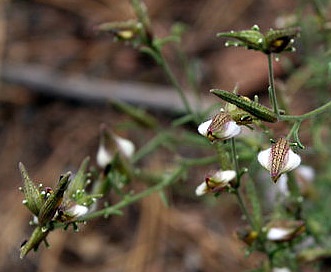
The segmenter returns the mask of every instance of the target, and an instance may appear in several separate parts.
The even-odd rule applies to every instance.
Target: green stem
[[[231,149],[232,157],[236,173],[236,185],[235,183],[234,188],[238,188],[240,185],[240,171],[238,161],[237,155],[236,151],[235,140],[234,138],[231,138]]]
[[[104,216],[108,216],[114,214],[119,214],[119,210],[150,195],[155,192],[159,191],[173,183],[178,180],[187,169],[186,165],[183,164],[178,168],[169,176],[165,177],[163,181],[158,184],[143,191],[134,195],[128,195],[123,198],[123,200],[112,206],[99,210],[95,212],[89,213],[84,216],[80,217],[76,222],[81,222],[90,220],[99,217]],[[55,223],[54,228],[60,228],[65,226],[65,223],[61,223],[56,225]]]
[[[274,75],[272,59],[272,54],[267,54],[268,60],[268,66],[269,84],[269,94],[273,108],[274,113],[279,117],[279,111],[277,101],[275,86],[274,81]]]
[[[302,121],[306,119],[308,119],[322,113],[328,109],[331,109],[331,101],[329,101],[329,102],[316,109],[302,115],[297,116],[289,115],[283,115],[279,116],[279,119],[282,121]]]
[[[160,64],[163,69],[168,77],[172,85],[174,86],[178,93],[184,105],[185,109],[188,114],[192,114],[193,112],[188,101],[182,88],[178,82],[178,81],[174,75],[167,62],[163,56],[162,52],[158,50],[157,52],[159,56],[159,60],[161,60],[161,62]]]
[[[245,217],[249,224],[253,229],[257,229],[257,228],[254,223],[249,214],[247,209],[240,192],[239,191],[237,187],[234,192],[234,193],[236,197],[240,208]]]
[[[154,57],[155,61],[160,64],[168,77],[171,83],[176,89],[184,105],[185,109],[187,113],[192,114],[193,112],[185,95],[183,90],[174,75],[163,55],[160,49],[152,43],[153,44],[146,44],[147,47],[146,52],[150,53],[151,56]],[[150,27],[150,23],[148,15],[145,6],[141,0],[131,0],[131,4],[137,16],[139,21],[143,24],[143,28],[145,29],[145,34],[147,37],[147,32]]]

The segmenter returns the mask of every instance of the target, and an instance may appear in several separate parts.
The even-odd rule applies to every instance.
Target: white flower
[[[291,270],[289,268],[285,267],[276,267],[272,269],[272,272],[291,272]]]
[[[135,146],[130,140],[123,138],[119,136],[114,135],[114,138],[116,142],[119,149],[125,157],[130,158],[132,157],[135,151]]]
[[[267,233],[267,239],[271,241],[281,241],[285,239],[287,237],[293,232],[291,231],[293,230],[279,227],[273,227],[275,228],[271,228]]]
[[[76,204],[76,205],[71,206],[70,208],[65,211],[66,215],[70,216],[71,217],[76,217],[74,218],[79,217],[85,215],[88,211],[89,210],[88,207],[81,205]]]
[[[211,119],[200,124],[198,128],[198,132],[202,135],[206,137],[211,141],[218,140],[224,140],[237,136],[241,131],[241,127],[237,125],[235,121],[233,121],[231,117],[228,113],[224,112],[220,112]]]
[[[230,186],[230,181],[232,181],[236,176],[236,172],[232,170],[224,170],[226,171],[219,170],[212,175],[206,177],[204,182],[202,183],[197,187],[195,192],[197,196],[201,196],[209,192],[219,192]]]
[[[116,135],[110,131],[108,131],[106,127],[102,125],[101,129],[100,142],[99,147],[97,153],[96,160],[99,167],[104,168],[113,160],[114,155],[118,152],[125,158],[131,158],[135,151],[135,147],[133,143],[129,140]]]
[[[295,154],[290,148],[289,143],[285,138],[280,138],[276,143],[272,145],[272,147],[260,152],[258,155],[258,160],[260,164],[270,172],[272,180],[276,183],[279,178],[283,173],[288,172],[294,169],[300,165],[301,161],[300,155]]]
[[[98,149],[97,154],[96,160],[99,167],[104,168],[110,163],[113,157],[111,153],[107,150],[103,144],[101,144]]]
[[[278,242],[288,241],[293,239],[303,232],[305,230],[305,226],[304,222],[299,220],[295,221],[288,221],[280,220],[278,221],[274,221],[269,223],[267,227],[267,231],[266,238],[271,241]]]

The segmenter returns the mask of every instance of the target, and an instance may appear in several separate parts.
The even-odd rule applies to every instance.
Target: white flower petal
[[[207,137],[207,135],[208,129],[211,123],[212,123],[212,119],[209,120],[204,122],[199,125],[198,130],[199,133],[204,136]]]
[[[281,171],[281,173],[284,173],[292,170],[296,168],[300,165],[301,161],[301,157],[295,153],[290,149],[289,150],[288,159],[286,163]]]
[[[241,131],[241,127],[234,122],[234,121],[230,121],[225,124],[225,128],[222,132],[218,138],[224,140],[237,136]]]
[[[99,167],[104,168],[110,163],[112,159],[112,155],[107,151],[104,145],[99,145],[99,146],[96,158],[97,163]]]
[[[198,187],[197,185],[197,187],[195,191],[195,192],[197,196],[201,196],[205,194],[208,190],[206,182],[201,183]]]
[[[79,217],[86,214],[88,211],[88,207],[81,205],[75,205],[73,206],[67,210],[66,211],[67,214],[73,217]]]
[[[267,148],[269,149],[264,150],[260,152],[259,151],[258,158],[258,162],[265,168],[269,171],[271,170],[270,158],[271,154],[271,148]]]
[[[122,154],[128,158],[132,157],[135,151],[135,147],[133,143],[129,140],[118,136],[115,136],[115,140],[117,144],[119,149],[121,150]]]
[[[213,182],[226,183],[230,182],[232,180],[236,177],[236,172],[233,170],[227,170],[223,171],[221,170],[219,171],[218,171],[211,177],[213,181]]]
[[[285,239],[292,231],[291,229],[279,228],[275,227],[270,229],[269,230],[267,234],[267,239],[271,241],[279,241]]]
[[[291,270],[289,268],[285,267],[276,267],[272,269],[272,272],[291,272]]]

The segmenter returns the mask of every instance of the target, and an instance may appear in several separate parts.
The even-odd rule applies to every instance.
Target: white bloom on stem
[[[232,181],[236,176],[236,172],[232,170],[228,170],[222,171],[224,170],[220,170],[211,175],[206,177],[204,182],[202,183],[197,187],[195,192],[197,196],[201,196],[209,192],[219,192],[230,186],[230,181]]]
[[[266,238],[271,241],[278,242],[290,241],[299,235],[304,231],[305,231],[305,224],[304,222],[299,220],[295,221],[285,221],[280,220],[278,221],[274,221],[269,223],[267,227],[267,231]]]
[[[289,236],[292,232],[292,231],[293,230],[279,227],[274,227],[269,230],[267,234],[267,239],[271,241],[280,241],[285,240],[285,238]]]
[[[110,163],[113,157],[111,153],[107,150],[103,144],[100,144],[98,149],[97,154],[96,160],[99,167],[104,168]]]
[[[73,218],[79,217],[84,215],[89,211],[88,207],[81,205],[75,204],[65,211],[66,215],[70,216],[71,217],[75,217]]]
[[[236,123],[231,117],[229,113],[224,112],[220,112],[211,119],[200,124],[198,128],[198,132],[202,135],[206,137],[211,141],[218,140],[224,140],[237,136],[241,131],[241,127],[238,125]]]
[[[110,131],[103,125],[101,127],[101,131],[99,147],[97,153],[96,160],[99,167],[104,168],[113,160],[115,154],[118,152],[126,158],[131,158],[135,151],[135,147],[133,143],[129,140],[116,135]]]
[[[114,135],[114,138],[116,142],[119,149],[125,157],[130,158],[132,157],[135,151],[135,146],[130,140],[123,138],[119,136]]]
[[[289,143],[285,138],[281,138],[269,148],[263,151],[258,154],[258,160],[260,164],[270,172],[272,180],[276,183],[281,175],[294,169],[300,165],[301,161],[300,156],[295,153],[290,149]]]
[[[289,268],[285,267],[276,267],[272,269],[272,272],[291,272],[291,270]]]

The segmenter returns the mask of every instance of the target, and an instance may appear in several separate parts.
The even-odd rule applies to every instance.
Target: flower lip
[[[280,220],[278,221],[274,221],[269,223],[268,229],[267,231],[266,238],[271,241],[278,242],[280,242],[289,241],[293,239],[304,232],[306,228],[304,222],[300,220],[294,221],[284,221]]]
[[[214,193],[221,192],[231,185],[229,184],[236,176],[236,172],[233,170],[226,170],[224,171],[220,170],[211,175],[210,175],[206,177],[204,182],[203,182],[197,187],[195,192],[197,196],[200,196],[210,192]]]
[[[64,212],[67,212],[65,213],[72,217],[79,217],[86,214],[88,211],[89,210],[88,207],[81,205],[75,204],[77,205],[74,205]]]
[[[211,141],[220,140],[225,140],[233,137],[238,135],[241,131],[241,126],[237,125],[235,121],[233,121],[229,113],[225,112],[221,112],[217,114],[213,117],[213,118],[200,124],[198,128],[198,132],[202,135],[206,137]]]
[[[300,165],[301,161],[300,156],[296,154],[290,149],[289,142],[284,138],[280,138],[276,143],[272,145],[272,147],[262,151],[258,155],[258,160],[261,165],[269,171],[271,176],[272,180],[276,183],[281,175],[286,172],[288,172],[294,169]]]

